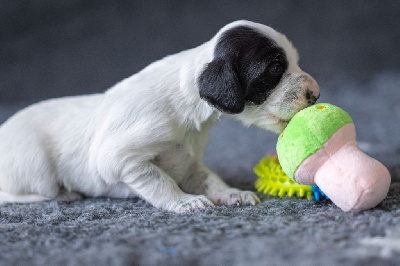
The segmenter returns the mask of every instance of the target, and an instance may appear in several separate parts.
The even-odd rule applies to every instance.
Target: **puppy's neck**
[[[156,112],[161,112],[165,115],[184,126],[188,128],[200,130],[205,122],[210,122],[217,121],[221,113],[206,102],[200,98],[197,79],[206,64],[212,60],[213,50],[211,43],[207,42],[201,46],[168,56],[151,64],[139,72],[124,80],[117,84],[106,92],[107,98],[112,98],[119,102],[125,102],[124,106],[128,106],[128,103],[136,102],[136,106],[132,106],[129,108],[149,108]]]

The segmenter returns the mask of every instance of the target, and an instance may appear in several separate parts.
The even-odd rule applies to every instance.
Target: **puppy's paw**
[[[192,195],[188,194],[179,198],[176,203],[172,204],[168,210],[173,211],[179,213],[191,212],[197,210],[203,210],[208,207],[214,207],[214,205],[212,201],[205,196],[203,195]]]
[[[69,191],[68,191],[64,188],[60,188],[59,192],[56,197],[57,200],[60,201],[70,202],[73,201],[83,199],[83,195],[77,192]]]
[[[238,206],[245,205],[255,205],[259,203],[260,203],[260,199],[253,192],[249,191],[243,191],[236,189],[228,189],[220,192],[215,202],[219,205],[234,205]]]

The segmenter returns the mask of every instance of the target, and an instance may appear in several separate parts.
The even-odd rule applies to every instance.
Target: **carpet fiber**
[[[282,198],[268,197],[260,204],[254,207],[224,207],[210,208],[205,211],[179,215],[157,210],[141,200],[89,199],[68,203],[54,201],[24,205],[14,204],[2,206],[0,218],[0,264],[5,265],[136,265],[283,265],[378,265],[398,265],[400,258],[400,183],[393,183],[386,201],[373,210],[357,213],[344,213],[329,202],[317,202],[296,198]]]

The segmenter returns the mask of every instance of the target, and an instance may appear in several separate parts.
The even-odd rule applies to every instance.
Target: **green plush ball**
[[[333,105],[325,103],[320,103],[304,109],[295,115],[285,129],[280,135],[277,142],[277,152],[280,163],[283,169],[288,176],[294,180],[294,174],[303,161],[322,147],[327,140],[339,129],[346,124],[353,123],[353,121],[347,112]]]

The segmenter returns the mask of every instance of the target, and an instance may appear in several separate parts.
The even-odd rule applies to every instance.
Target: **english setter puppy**
[[[0,202],[28,202],[51,199],[74,200],[82,196],[124,198],[139,196],[156,207],[175,212],[185,212],[217,205],[239,205],[256,204],[260,201],[253,192],[231,188],[216,174],[203,165],[203,154],[209,139],[210,128],[225,114],[248,125],[254,125],[280,134],[295,113],[316,102],[319,95],[319,87],[314,79],[299,68],[297,51],[284,35],[267,26],[247,21],[236,21],[225,26],[209,41],[197,47],[164,58],[151,64],[139,72],[117,84],[104,93],[84,96],[62,98],[43,101],[23,109],[6,121],[0,128]]]

